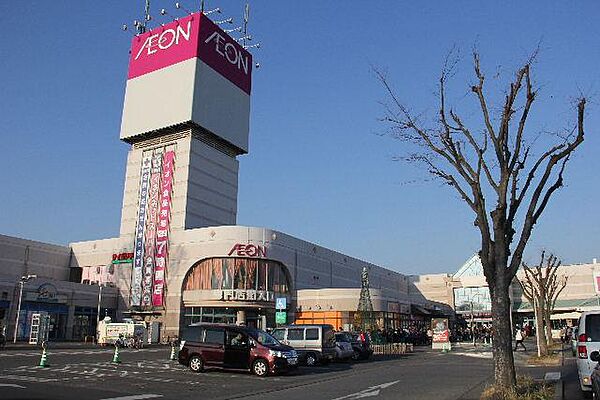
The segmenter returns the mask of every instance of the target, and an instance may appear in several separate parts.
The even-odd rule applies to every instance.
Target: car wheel
[[[252,369],[253,373],[259,377],[263,377],[267,375],[268,373],[268,363],[263,359],[257,359],[253,364]]]
[[[317,362],[317,358],[315,354],[313,353],[308,353],[306,357],[306,365],[308,366],[312,366],[316,365]]]
[[[352,360],[357,361],[359,360],[361,356],[360,357],[360,353],[356,350],[353,351]]]
[[[204,370],[204,363],[201,357],[199,356],[194,356],[190,359],[189,363],[189,367],[192,371],[197,373],[199,372],[203,372]]]

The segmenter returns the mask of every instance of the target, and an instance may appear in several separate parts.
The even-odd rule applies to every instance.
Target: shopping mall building
[[[379,326],[393,327],[426,321],[431,316],[450,312],[449,307],[429,301],[416,291],[406,276],[271,229],[236,225],[237,214],[239,157],[248,152],[252,56],[247,50],[204,15],[197,13],[133,37],[121,126],[120,139],[129,144],[119,237],[57,246],[5,236],[0,237],[0,317],[10,336],[14,330],[19,298],[23,299],[20,317],[19,337],[26,338],[32,313],[42,311],[51,314],[52,337],[79,339],[93,332],[98,314],[160,322],[163,337],[177,335],[182,326],[198,321],[240,323],[262,327],[276,326],[275,311],[283,312],[286,323],[331,323],[337,327],[350,328],[360,295],[362,269],[367,267],[373,307]],[[34,273],[36,278],[23,283],[23,296],[20,295],[19,277]]]

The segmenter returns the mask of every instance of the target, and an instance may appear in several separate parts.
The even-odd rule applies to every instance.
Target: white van
[[[318,325],[291,325],[276,328],[272,333],[272,336],[282,343],[292,347],[297,351],[299,360],[309,366],[313,366],[318,363],[325,365],[334,359],[336,355],[336,347],[334,331],[332,325]]]
[[[582,314],[579,321],[579,325],[577,335],[577,364],[580,386],[583,391],[592,391],[591,375],[598,362],[590,360],[590,354],[594,351],[600,351],[600,310],[594,311],[587,311]]]

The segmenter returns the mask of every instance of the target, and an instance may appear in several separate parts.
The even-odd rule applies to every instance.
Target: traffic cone
[[[115,345],[115,350],[113,358],[112,363],[118,364],[122,362],[121,361],[119,355],[119,349],[117,345]]]
[[[47,362],[47,352],[45,344],[42,348],[44,348],[43,349],[39,365],[41,368],[49,367],[49,365]]]
[[[172,361],[177,360],[177,356],[175,348],[175,344],[173,344],[171,345],[171,349],[170,360]]]

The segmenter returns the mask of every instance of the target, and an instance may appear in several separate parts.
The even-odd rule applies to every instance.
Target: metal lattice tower
[[[373,316],[373,307],[370,295],[369,284],[368,270],[366,266],[362,268],[361,281],[361,290],[359,302],[357,312],[359,318],[354,318],[363,331],[374,327],[375,323]]]

